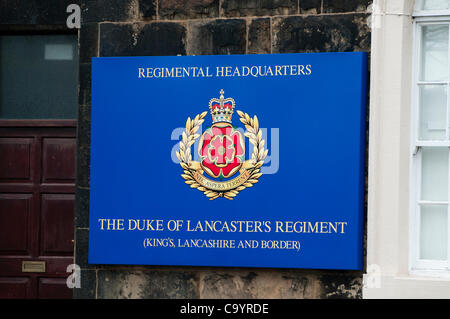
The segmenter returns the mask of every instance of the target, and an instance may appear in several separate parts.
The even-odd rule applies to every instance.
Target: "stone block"
[[[0,1],[0,24],[7,24],[26,25],[30,24],[55,25],[66,25],[66,21],[69,14],[66,11],[68,5],[73,4],[78,4],[82,1],[76,0],[29,0],[25,1],[19,0],[9,0],[7,1]]]
[[[222,16],[229,17],[261,16],[286,15],[298,14],[298,0],[223,0],[221,6],[221,10]]]
[[[201,298],[212,299],[218,299],[223,298],[228,299],[255,299],[293,299],[316,298],[316,283],[317,279],[315,275],[302,272],[278,270],[257,271],[247,271],[232,270],[228,271],[214,271],[202,272],[200,275],[200,290]]]
[[[271,53],[271,46],[270,23],[270,18],[258,18],[251,20],[249,25],[248,32],[248,54],[261,54],[267,53],[265,54]]]
[[[91,63],[80,63],[79,66],[79,104],[86,105],[91,105]]]
[[[274,18],[272,30],[273,34],[273,53],[320,52],[333,52],[370,51],[370,29],[367,25],[368,14],[346,14],[344,15],[320,16],[306,16],[282,17]]]
[[[157,17],[157,0],[139,0],[139,9],[141,16],[145,18],[156,19]]]
[[[321,8],[322,0],[299,0],[299,5],[300,13],[303,14],[317,14],[321,13]]]
[[[90,147],[90,143],[91,117],[91,105],[85,105],[81,104],[78,108],[77,139],[78,147],[88,148]]]
[[[84,189],[77,187],[76,190],[76,203],[75,205],[76,207],[75,212],[76,210],[75,219],[75,227],[78,228],[89,228],[89,189]]]
[[[186,54],[185,44],[186,32],[186,28],[182,23],[163,22],[147,23],[141,23],[125,24],[105,23],[100,25],[100,56],[153,56],[182,55]]]
[[[188,55],[212,55],[221,54],[225,55],[230,54],[244,54],[246,51],[246,24],[245,20],[239,19],[219,19],[221,20],[205,21],[192,21],[189,25],[189,32],[187,37],[188,41]]]
[[[91,63],[91,58],[98,56],[98,24],[94,23],[88,24],[83,24],[80,29],[79,44],[79,63]]]
[[[77,149],[77,176],[76,183],[77,187],[81,187],[88,188],[90,187],[90,147],[82,146],[78,146]]]
[[[193,299],[198,298],[198,282],[197,275],[193,272],[177,271],[131,270],[98,270],[98,298],[105,299]]]
[[[372,4],[373,0],[323,0],[323,13],[331,13],[352,12],[367,12],[368,7]]]
[[[88,263],[88,253],[89,233],[89,229],[85,229],[77,228],[75,230],[75,264],[76,264],[81,268],[88,269],[86,268],[91,268]]]
[[[159,19],[199,19],[217,17],[219,16],[219,0],[159,0],[159,7],[158,9]]]
[[[320,298],[325,299],[362,299],[362,274],[357,274],[347,273],[349,274],[335,272],[337,273],[324,274],[319,277],[319,282],[320,286],[319,290]]]
[[[139,4],[138,0],[86,0],[82,1],[81,8],[81,16],[82,24],[92,22],[97,22],[110,21],[119,22],[133,21],[137,19],[139,15]]]
[[[74,287],[73,290],[73,298],[76,299],[95,299],[96,297],[96,270],[91,270],[81,269],[80,276],[80,287],[78,288]]]

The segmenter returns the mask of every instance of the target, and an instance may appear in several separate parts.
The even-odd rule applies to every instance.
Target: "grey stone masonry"
[[[103,56],[130,56],[244,54],[299,53],[304,52],[361,51],[370,52],[370,29],[368,25],[371,1],[367,0],[81,0],[82,20],[79,36],[79,52],[80,56],[76,202],[75,261],[82,269],[81,288],[74,289],[74,298],[361,298],[363,272],[354,271],[274,269],[248,269],[228,268],[89,265],[87,260],[89,231],[90,112],[91,108],[90,75],[91,58]],[[20,13],[11,9],[5,11],[0,1],[0,21],[18,22]]]

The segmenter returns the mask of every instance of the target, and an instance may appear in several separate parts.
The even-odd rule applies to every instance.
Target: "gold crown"
[[[234,99],[230,98],[224,98],[224,91],[222,88],[220,91],[220,99],[215,98],[211,99],[209,103],[210,112],[212,116],[212,122],[214,123],[223,122],[232,123],[232,115],[234,111],[235,103]]]

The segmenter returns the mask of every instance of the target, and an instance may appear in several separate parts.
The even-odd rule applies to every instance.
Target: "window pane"
[[[450,9],[450,0],[422,0],[422,10],[441,10]]]
[[[448,225],[447,220],[447,205],[438,206],[440,205],[430,205],[428,206],[422,206],[421,209],[420,220],[421,224],[420,235],[420,259],[443,260],[447,260],[447,229]]]
[[[448,25],[428,25],[422,27],[422,38],[421,61],[421,72],[420,79],[423,81],[447,81],[448,77],[448,40],[449,36]]]
[[[421,200],[438,201],[446,201],[448,198],[448,167],[449,149],[445,147],[443,148],[423,148],[422,156],[421,193]]]
[[[51,118],[55,119],[68,118],[76,118],[77,108],[77,71],[78,67],[77,46],[77,37],[73,35],[34,35],[30,36],[0,36],[0,118],[9,119],[36,119]]]
[[[421,85],[419,93],[420,94],[419,133],[419,140],[446,140],[447,96],[447,85]]]

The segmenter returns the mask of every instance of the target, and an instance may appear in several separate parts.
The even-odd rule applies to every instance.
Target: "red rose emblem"
[[[239,169],[244,161],[245,147],[241,133],[229,125],[225,126],[214,126],[205,131],[200,141],[199,148],[199,154],[201,157],[201,164],[206,173],[215,178],[222,177],[227,178],[235,174]]]

